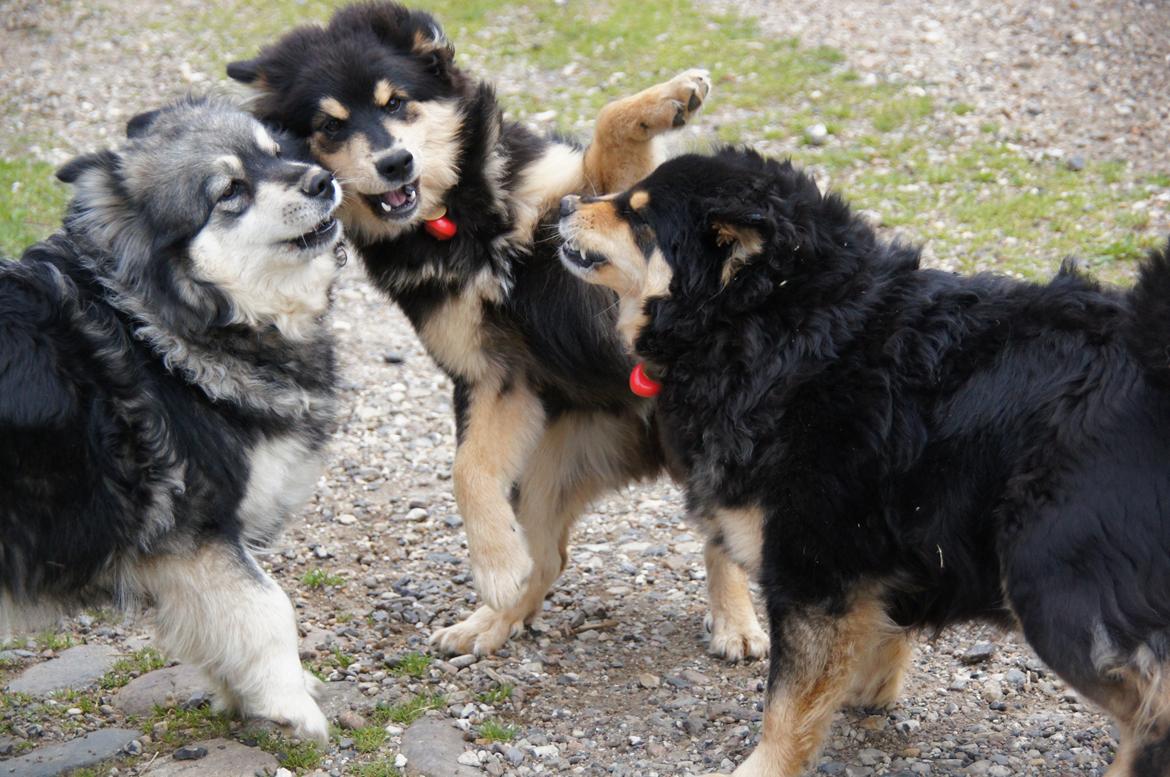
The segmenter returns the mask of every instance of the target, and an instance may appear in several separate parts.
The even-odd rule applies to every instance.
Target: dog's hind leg
[[[908,636],[901,630],[879,636],[860,657],[846,704],[855,707],[879,709],[891,706],[900,695],[906,669],[912,656],[913,648]]]
[[[734,771],[735,777],[796,777],[804,772],[821,748],[833,716],[846,700],[859,666],[859,659],[890,626],[878,598],[867,596],[856,600],[845,613],[833,614],[807,608],[796,608],[770,601],[769,610],[772,644],[769,681],[760,742],[749,758]]]
[[[683,72],[667,82],[653,86],[636,94],[607,104],[599,114],[593,141],[587,149],[584,162],[585,176],[591,193],[600,194],[622,191],[647,175],[661,163],[663,156],[656,139],[665,132],[684,126],[702,106],[711,91],[711,81],[707,70],[694,69]]]
[[[746,658],[760,658],[767,655],[769,647],[768,636],[759,623],[752,600],[746,570],[731,558],[718,540],[709,537],[704,550],[710,612],[705,621],[705,626],[711,635],[709,650],[711,654],[733,662]]]
[[[314,698],[320,683],[301,668],[298,652],[298,637],[292,605],[287,596],[242,547],[222,542],[216,542],[197,548],[191,556],[162,556],[145,561],[136,573],[155,607],[155,622],[162,650],[172,657],[201,668],[217,688],[226,688],[230,695],[222,706],[236,707],[241,714],[265,718],[289,726],[297,737],[328,742],[328,724]]]

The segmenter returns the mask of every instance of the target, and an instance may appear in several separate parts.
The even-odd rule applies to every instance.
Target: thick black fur
[[[882,240],[837,195],[823,195],[809,177],[791,166],[745,151],[725,150],[715,156],[672,159],[634,189],[649,192],[649,205],[625,217],[651,228],[673,274],[668,297],[651,299],[636,349],[665,383],[657,407],[668,445],[685,462],[690,508],[703,515],[723,507],[760,506],[765,514],[762,580],[773,633],[771,682],[794,670],[784,639],[784,620],[812,610],[843,615],[862,591],[878,589],[890,620],[903,627],[933,630],[970,618],[1016,619],[1038,654],[1075,688],[1107,706],[1125,693],[1123,674],[1166,672],[1170,645],[1170,250],[1151,254],[1133,291],[1102,287],[1067,263],[1047,284],[1026,283],[995,275],[962,276],[920,267],[918,249]],[[716,239],[718,224],[763,240],[724,288],[720,277],[733,246]],[[1137,759],[1134,775],[1157,777],[1170,773],[1170,754],[1165,743],[1148,746]]]

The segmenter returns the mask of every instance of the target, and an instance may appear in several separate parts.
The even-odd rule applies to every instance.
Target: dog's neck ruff
[[[437,211],[437,215],[428,218],[424,217],[424,228],[431,236],[440,241],[446,241],[452,239],[458,231],[455,223],[447,216],[446,207],[442,207]]]
[[[638,362],[631,371],[629,379],[629,387],[632,393],[640,397],[648,398],[652,398],[658,395],[662,389],[662,383],[651,378],[647,373],[643,362]]]

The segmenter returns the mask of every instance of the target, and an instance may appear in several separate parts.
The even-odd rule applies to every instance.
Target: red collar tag
[[[444,214],[434,219],[424,220],[424,228],[434,238],[441,241],[446,241],[452,239],[455,235],[457,231],[457,225]]]
[[[645,371],[644,363],[640,362],[635,365],[630,374],[629,383],[630,390],[636,395],[641,397],[650,398],[657,396],[662,391],[662,384],[649,377]]]

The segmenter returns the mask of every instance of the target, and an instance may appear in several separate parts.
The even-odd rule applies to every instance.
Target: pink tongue
[[[383,200],[392,207],[398,207],[405,203],[407,199],[404,187],[399,189],[386,192],[383,196]]]

